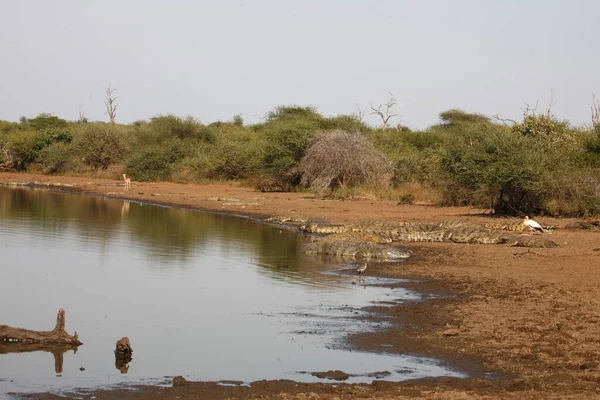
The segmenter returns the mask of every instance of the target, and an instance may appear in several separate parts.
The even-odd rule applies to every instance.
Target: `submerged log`
[[[13,342],[36,343],[57,343],[79,345],[83,344],[79,340],[76,331],[72,337],[65,330],[65,312],[62,308],[58,311],[55,329],[51,331],[37,331],[12,327],[4,325],[0,325],[0,342]]]

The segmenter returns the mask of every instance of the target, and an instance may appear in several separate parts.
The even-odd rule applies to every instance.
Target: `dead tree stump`
[[[129,368],[128,364],[132,359],[132,353],[133,351],[128,337],[124,337],[116,342],[115,357],[115,366],[121,373],[126,374]]]

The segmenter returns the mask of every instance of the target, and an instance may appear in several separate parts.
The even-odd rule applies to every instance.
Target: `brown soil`
[[[422,279],[415,287],[429,291],[442,291],[452,296],[390,307],[373,307],[375,314],[391,314],[406,324],[405,328],[361,334],[350,338],[350,344],[364,350],[380,350],[382,343],[393,345],[385,350],[435,356],[473,373],[473,377],[466,379],[431,379],[394,383],[376,381],[372,384],[306,384],[284,381],[260,381],[246,387],[225,387],[212,382],[191,383],[178,378],[172,388],[140,387],[134,392],[126,390],[97,391],[84,397],[139,399],[185,398],[202,399],[254,398],[277,399],[353,399],[357,398],[398,399],[418,397],[441,399],[527,399],[540,398],[567,399],[600,398],[600,251],[600,231],[558,229],[547,235],[562,247],[555,249],[531,249],[489,245],[472,245],[441,243],[408,243],[415,255],[407,263],[371,265],[368,272],[375,275]],[[54,185],[77,185],[69,189],[93,194],[266,218],[270,216],[291,216],[320,217],[334,223],[344,223],[375,219],[391,221],[428,221],[455,218],[483,221],[493,218],[481,210],[470,208],[442,208],[431,206],[400,206],[390,201],[362,200],[345,201],[319,200],[306,193],[262,193],[246,188],[223,184],[205,185],[188,185],[168,183],[133,183],[133,188],[125,193],[122,182],[89,178],[0,173],[0,182],[37,182]],[[563,228],[575,220],[535,217],[538,222]],[[35,398],[58,399],[52,394]],[[219,196],[221,201],[207,200]]]

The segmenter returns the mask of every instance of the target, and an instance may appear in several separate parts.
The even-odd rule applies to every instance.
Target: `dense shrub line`
[[[600,125],[590,128],[574,127],[550,114],[525,113],[521,121],[501,121],[455,109],[441,113],[439,123],[423,131],[372,128],[350,115],[325,117],[311,107],[281,106],[268,113],[262,123],[245,126],[239,114],[230,122],[217,122],[206,125],[191,117],[183,118],[172,115],[162,115],[127,125],[85,121],[71,122],[45,113],[31,119],[23,118],[18,122],[0,121],[0,169],[42,171],[46,173],[83,173],[87,171],[114,170],[114,175],[124,171],[138,181],[200,182],[204,180],[245,180],[261,190],[302,190],[308,188],[322,195],[359,186],[380,190],[409,183],[418,183],[441,191],[443,205],[471,205],[493,208],[496,212],[509,214],[538,213],[571,216],[600,215]],[[409,192],[404,198],[414,198]]]

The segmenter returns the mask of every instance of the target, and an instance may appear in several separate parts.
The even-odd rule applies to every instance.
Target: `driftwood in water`
[[[0,342],[12,342],[35,343],[43,343],[47,344],[52,343],[79,345],[83,344],[79,340],[76,331],[72,337],[65,330],[65,313],[64,309],[60,309],[57,314],[56,327],[51,331],[37,331],[11,327],[4,325],[0,325]]]
[[[55,370],[56,374],[61,374],[63,371],[63,367],[64,353],[71,350],[76,353],[78,346],[77,344],[67,344],[45,343],[34,343],[12,342],[0,342],[0,354],[19,353],[42,351],[53,353],[55,364]]]

